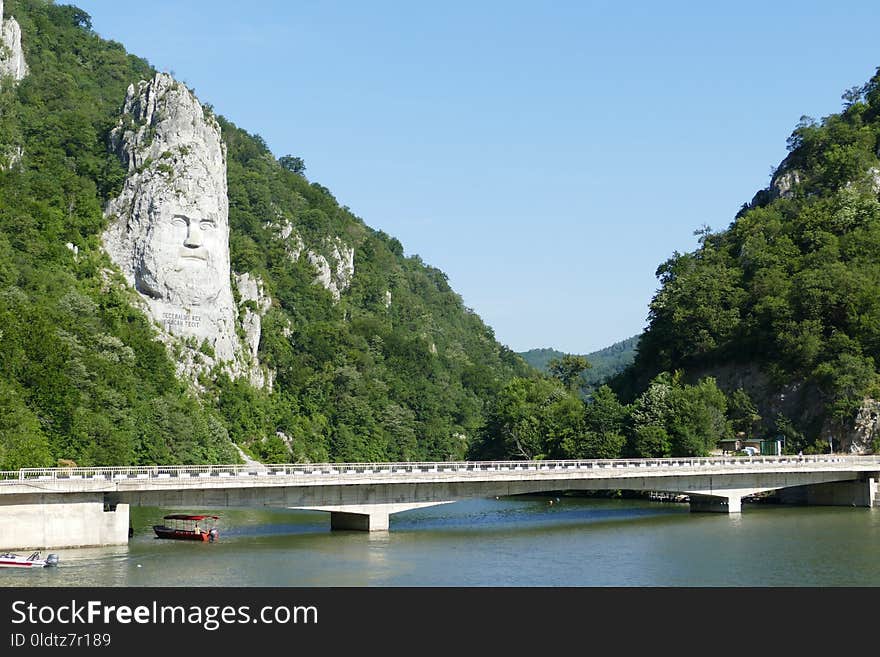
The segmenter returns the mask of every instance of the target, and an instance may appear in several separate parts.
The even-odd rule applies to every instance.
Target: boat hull
[[[186,540],[208,542],[210,537],[208,532],[197,532],[190,530],[185,530],[175,529],[164,526],[154,525],[153,528],[157,538],[177,540]]]
[[[38,558],[38,552],[27,558],[13,553],[0,554],[0,568],[9,568],[26,569],[39,568],[57,565],[58,561],[57,555],[52,554],[46,559]]]
[[[1,559],[0,560],[0,567],[5,568],[11,568],[26,569],[38,567],[44,567],[46,566],[45,562],[25,562]]]

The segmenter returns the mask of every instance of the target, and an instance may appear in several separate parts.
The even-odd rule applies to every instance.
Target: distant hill
[[[609,378],[621,372],[631,364],[634,360],[640,336],[636,335],[584,356],[593,366],[583,374],[583,388],[588,391],[596,387]],[[566,353],[550,348],[540,348],[518,353],[529,365],[545,373],[549,372],[549,362],[555,358],[561,358]]]

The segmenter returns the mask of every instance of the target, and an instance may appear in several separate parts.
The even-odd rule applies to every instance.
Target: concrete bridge
[[[687,494],[693,511],[741,512],[742,498],[766,491],[778,491],[784,502],[873,507],[880,473],[880,456],[822,455],[818,456],[726,457],[661,459],[468,462],[167,466],[25,469],[0,473],[0,549],[47,548],[125,543],[128,539],[130,504],[201,511],[227,507],[279,507],[329,511],[332,529],[388,530],[390,514],[470,498],[560,491],[615,490],[652,491]]]

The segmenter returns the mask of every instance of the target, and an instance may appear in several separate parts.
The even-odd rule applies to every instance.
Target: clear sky
[[[841,109],[841,92],[867,81],[880,65],[880,2],[774,1],[701,2],[448,0],[442,2],[275,0],[69,0],[92,15],[94,29],[194,88],[200,99],[240,127],[262,136],[276,156],[291,154],[304,158],[309,180],[323,184],[368,225],[399,238],[407,252],[446,272],[453,288],[494,330],[499,341],[518,351],[545,346],[583,354],[643,331],[656,284],[655,269],[674,252],[695,249],[694,231],[706,224],[716,230],[727,227],[741,205],[768,184],[771,171],[786,154],[785,141],[802,115],[820,118]]]

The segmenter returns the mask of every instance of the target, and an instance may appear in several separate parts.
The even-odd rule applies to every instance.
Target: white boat
[[[26,557],[9,552],[0,554],[0,567],[19,568],[30,568],[52,566],[56,566],[59,560],[57,554],[50,554],[44,559],[40,558],[40,551],[35,551],[30,556]]]

